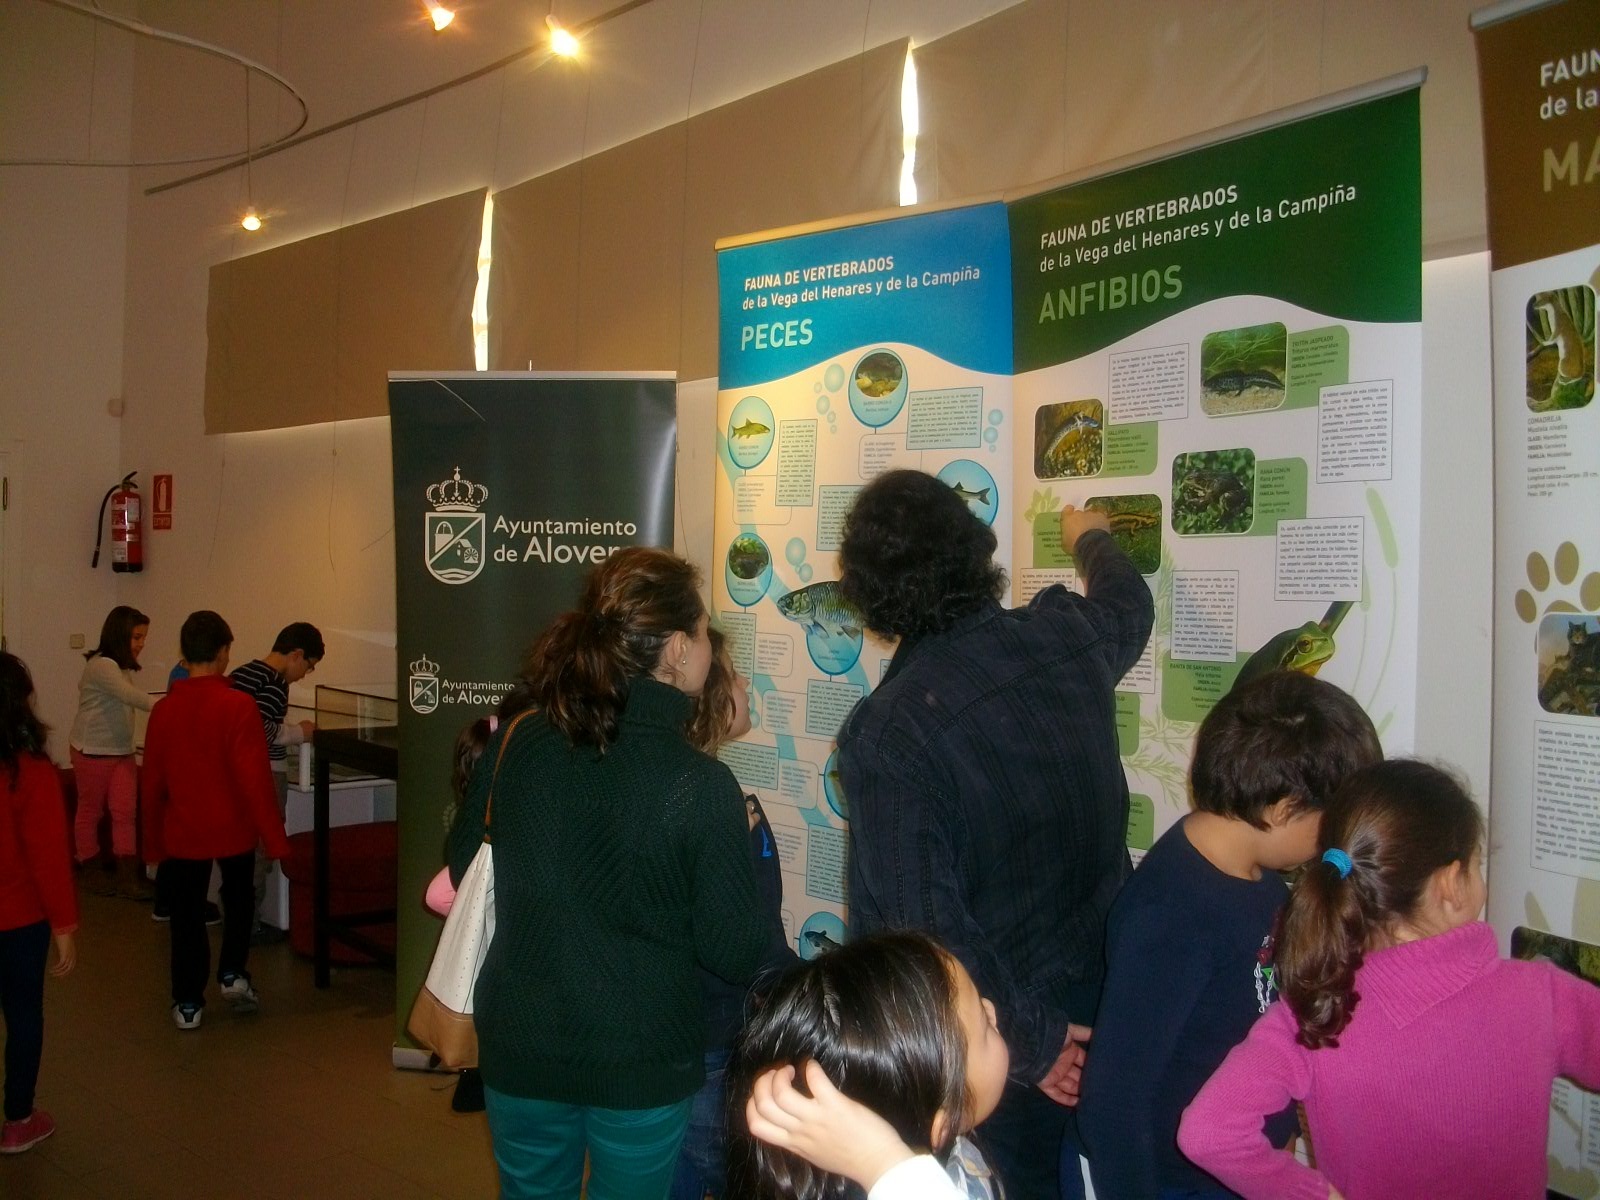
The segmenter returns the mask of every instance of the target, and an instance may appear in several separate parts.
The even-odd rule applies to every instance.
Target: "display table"
[[[329,798],[329,827],[393,821],[397,814],[394,781],[360,774],[335,764],[330,773]],[[315,802],[312,746],[308,743],[291,749],[289,780],[285,807],[285,833],[290,836],[313,831],[315,826]],[[260,914],[262,920],[281,929],[292,930],[289,882],[280,864],[275,863],[268,875]],[[303,773],[297,769],[297,758],[303,761]]]
[[[394,965],[394,951],[362,932],[363,928],[396,921],[396,906],[333,917],[330,912],[331,861],[330,846],[334,767],[345,767],[371,779],[398,780],[398,731],[392,698],[360,694],[348,689],[317,688],[317,729],[313,737],[314,766],[313,813],[314,876],[313,883],[314,966],[316,987],[325,989],[330,983],[330,944],[335,941],[354,947],[385,965]]]

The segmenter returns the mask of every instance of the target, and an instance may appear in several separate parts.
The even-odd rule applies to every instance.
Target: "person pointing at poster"
[[[1060,517],[1063,548],[1073,555],[1086,594],[1053,585],[1020,609],[1001,607],[1006,573],[993,560],[997,538],[949,486],[919,471],[886,472],[861,492],[844,523],[840,555],[842,592],[874,633],[899,642],[881,685],[856,706],[838,735],[841,782],[851,808],[849,902],[852,935],[894,928],[925,930],[941,940],[994,1002],[1011,1057],[1010,1077],[998,1109],[975,1133],[1013,1200],[1056,1200],[1061,1190],[1060,1153],[1102,982],[1105,916],[1130,867],[1125,841],[1129,799],[1116,739],[1114,689],[1145,648],[1154,621],[1150,589],[1110,535],[1104,515],[1066,507]]]

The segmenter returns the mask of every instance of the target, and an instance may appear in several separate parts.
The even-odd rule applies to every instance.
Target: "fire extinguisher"
[[[102,501],[97,522],[96,546],[91,564],[92,569],[97,567],[100,555],[106,507],[110,503],[112,511],[112,538],[111,565],[114,572],[139,572],[143,570],[142,547],[142,499],[134,481],[135,472],[130,472],[117,485],[108,491]]]

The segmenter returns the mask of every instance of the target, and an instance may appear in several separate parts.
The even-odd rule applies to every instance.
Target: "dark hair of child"
[[[1289,799],[1288,815],[1324,806],[1339,783],[1352,772],[1382,759],[1381,744],[1371,721],[1357,702],[1337,686],[1294,671],[1273,672],[1228,693],[1211,711],[1200,726],[1190,770],[1190,789],[1195,809],[1245,821],[1260,830],[1269,827],[1263,812],[1280,800]]]
[[[132,636],[136,627],[150,625],[150,618],[138,610],[126,605],[119,605],[111,609],[104,621],[98,643],[95,648],[86,652],[84,658],[90,659],[98,655],[111,659],[122,670],[140,670],[140,666],[132,651]]]
[[[453,796],[458,804],[464,799],[473,770],[482,755],[495,728],[488,718],[479,718],[463,728],[458,734],[454,744],[451,765],[451,785]]]
[[[19,772],[18,756],[23,753],[44,754],[48,727],[37,717],[30,702],[35,689],[30,672],[21,659],[8,652],[0,651],[0,762],[8,771],[15,786]]]
[[[1366,951],[1382,944],[1386,934],[1416,915],[1430,879],[1441,869],[1455,865],[1469,866],[1484,837],[1484,817],[1461,783],[1444,770],[1424,762],[1403,759],[1383,762],[1357,772],[1344,782],[1324,809],[1320,847],[1340,850],[1349,857],[1349,874],[1342,877],[1338,866],[1325,861],[1309,864],[1283,913],[1276,949],[1277,986],[1299,1023],[1298,1042],[1310,1049],[1336,1046],[1359,998],[1352,988]]]
[[[234,641],[233,635],[226,621],[216,612],[209,610],[199,610],[187,616],[180,630],[180,651],[184,662],[194,664],[208,664],[216,661],[219,654]]]
[[[317,661],[323,658],[325,654],[324,640],[317,627],[307,622],[294,622],[284,627],[278,634],[272,647],[272,653],[288,654],[300,649],[307,660]]]
[[[957,1012],[957,994],[948,954],[926,935],[895,931],[862,938],[797,965],[786,973],[751,1017],[737,1047],[729,1094],[731,1128],[743,1127],[743,1108],[756,1075],[773,1066],[794,1064],[802,1091],[804,1061],[815,1060],[841,1092],[882,1116],[914,1153],[948,1154],[959,1130],[960,1120],[945,1121],[941,1145],[929,1144],[935,1115],[967,1111],[965,1035]],[[854,1193],[852,1182],[821,1170],[796,1155],[743,1135],[730,1148],[730,1169],[743,1183],[729,1194],[773,1200],[838,1200]]]

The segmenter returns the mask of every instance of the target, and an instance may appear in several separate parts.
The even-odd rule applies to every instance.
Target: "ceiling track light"
[[[579,53],[580,45],[577,37],[563,26],[552,12],[546,16],[546,23],[549,33],[549,41],[551,52],[560,58],[576,58]]]

